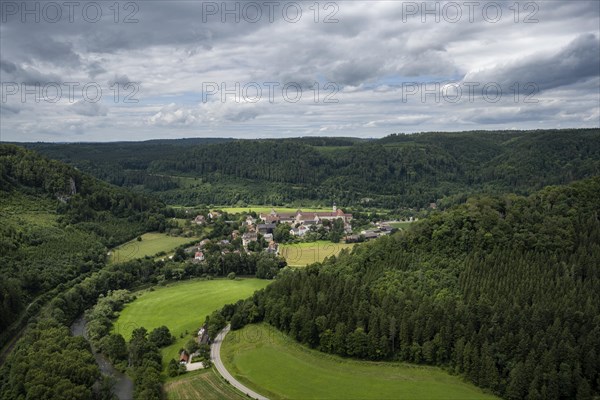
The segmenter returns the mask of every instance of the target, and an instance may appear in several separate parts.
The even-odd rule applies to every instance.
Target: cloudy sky
[[[105,141],[192,137],[228,137],[343,136],[380,137],[396,132],[600,127],[600,1],[403,2],[399,1],[244,1],[238,2],[162,1],[30,2],[0,0],[0,78],[1,82],[0,137],[1,141]]]

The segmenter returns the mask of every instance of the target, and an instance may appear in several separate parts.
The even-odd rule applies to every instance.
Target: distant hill
[[[184,205],[207,204],[269,204],[280,205],[297,202],[328,205],[334,202],[355,207],[368,206],[395,209],[407,207],[423,207],[435,201],[444,206],[463,201],[469,194],[513,192],[527,194],[550,184],[563,184],[600,174],[600,130],[596,129],[481,132],[397,134],[377,140],[365,140],[349,138],[304,138],[286,139],[198,141],[190,139],[100,144],[50,144],[38,143],[25,145],[51,157],[62,160],[111,183],[154,193],[167,203]]]

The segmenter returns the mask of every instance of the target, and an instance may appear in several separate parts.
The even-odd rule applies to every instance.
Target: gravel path
[[[267,400],[269,399],[253,391],[242,384],[233,377],[226,369],[221,359],[220,354],[220,350],[222,342],[225,337],[230,330],[230,326],[228,324],[217,336],[214,341],[211,347],[211,358],[218,371],[224,379],[228,381],[232,385],[243,393],[249,396],[254,399],[261,400]]]
[[[192,371],[200,369],[204,369],[204,364],[201,362],[192,363],[193,355],[190,355],[189,361],[186,365],[186,370],[188,371]]]

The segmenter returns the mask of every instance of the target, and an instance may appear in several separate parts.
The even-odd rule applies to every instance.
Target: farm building
[[[184,365],[188,363],[189,358],[189,354],[184,350],[180,353],[180,357],[179,360],[180,364]]]

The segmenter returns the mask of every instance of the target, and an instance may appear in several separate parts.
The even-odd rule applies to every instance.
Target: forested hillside
[[[443,366],[508,399],[590,399],[600,394],[600,194],[600,134],[599,130],[395,135],[376,141],[318,138],[207,143],[188,141],[113,144],[31,145],[70,160],[72,167],[17,146],[0,145],[0,344],[10,339],[27,322],[31,323],[2,368],[0,391],[1,398],[55,398],[66,392],[74,398],[92,398],[95,394],[86,388],[99,377],[97,368],[82,368],[91,360],[88,346],[81,340],[69,337],[67,326],[102,294],[170,278],[177,266],[148,259],[105,266],[106,249],[147,231],[168,229],[170,212],[147,191],[175,203],[334,201],[400,208],[440,199],[441,206],[462,203],[431,214],[407,231],[371,242],[302,270],[282,270],[273,284],[244,302],[225,307],[211,325],[229,320],[235,329],[252,322],[265,321],[307,345],[325,352],[362,359],[399,360]],[[150,386],[153,399],[161,396],[157,378],[138,385],[141,393]],[[107,180],[137,189],[119,188],[85,174],[87,170]],[[210,271],[198,267],[182,269],[186,276],[197,276]],[[568,184],[539,189],[544,183]],[[140,383],[148,371],[139,369]],[[242,265],[231,258],[231,268]]]
[[[20,316],[25,323],[29,316],[35,315],[43,304],[70,281],[79,279],[104,265],[107,248],[126,241],[148,230],[164,230],[167,225],[163,204],[145,195],[133,193],[98,180],[60,162],[44,158],[31,151],[13,145],[0,145],[0,250],[0,344],[11,338],[18,326],[8,329]]]
[[[435,133],[393,135],[377,140],[334,138],[311,138],[264,140],[223,140],[217,143],[182,140],[134,143],[88,144],[28,144],[33,148],[51,157],[66,161],[111,183],[156,193],[165,203],[186,205],[211,204],[267,204],[280,205],[299,202],[330,205],[333,201],[348,206],[369,206],[393,209],[408,207],[423,207],[436,200],[443,206],[464,201],[469,194],[513,192],[527,194],[551,184],[563,184],[600,174],[600,131],[596,129],[574,130]]]
[[[447,211],[432,214],[429,218],[416,224],[410,230],[366,244],[303,270],[290,270],[280,275],[278,280],[251,298],[221,311],[235,329],[252,322],[266,321],[299,341],[324,352],[372,360],[399,360],[445,366],[507,399],[590,399],[600,394],[600,211],[600,177],[565,186],[548,187],[527,197],[512,195],[476,197]]]

